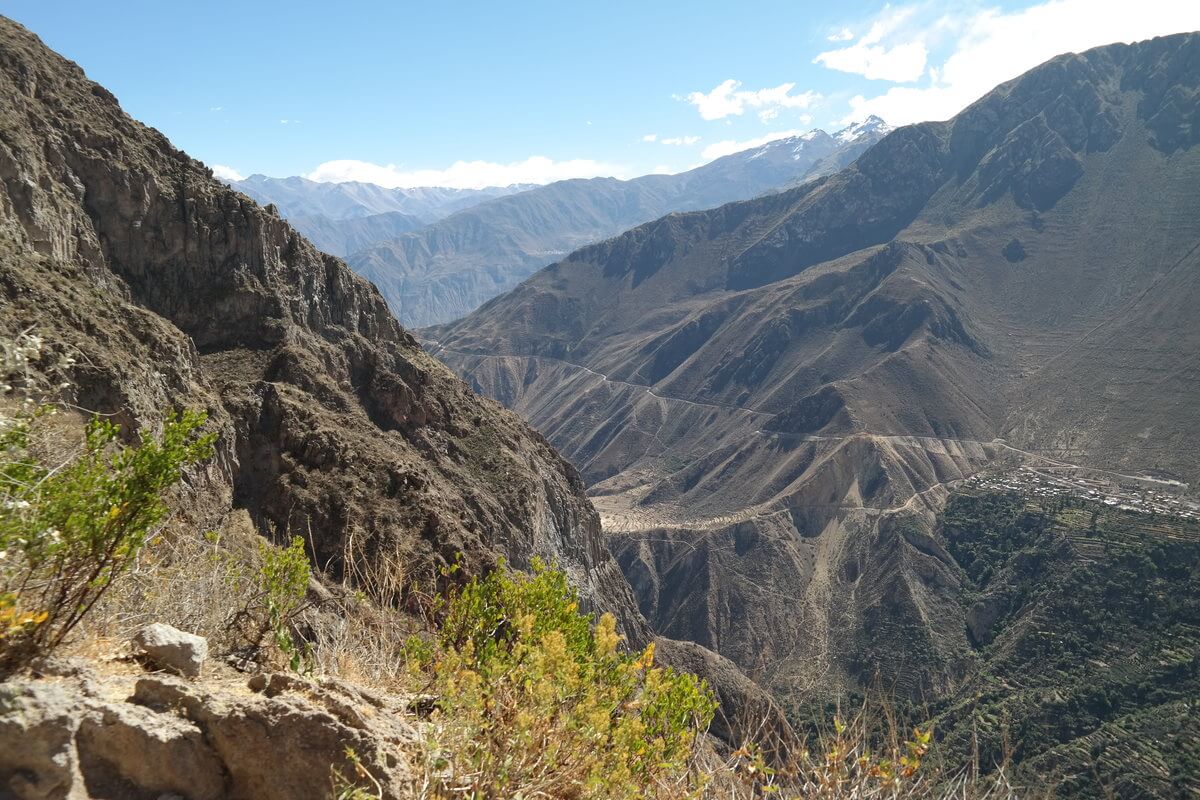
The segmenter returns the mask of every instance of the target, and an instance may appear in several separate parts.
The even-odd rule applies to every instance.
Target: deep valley
[[[458,160],[443,172],[341,158],[296,178],[249,177],[193,159],[21,24],[0,16],[0,799],[267,800],[617,800],[1175,798],[1200,797],[1200,32],[1065,52],[988,91],[947,119],[889,126],[857,95],[852,116],[820,129],[691,136],[620,132],[623,147],[693,155],[628,180],[605,176],[606,161]],[[670,101],[722,128],[809,123],[851,95],[727,82]],[[918,50],[877,45],[929,9],[886,7],[871,28],[812,33],[833,49],[806,60],[867,79]],[[270,110],[281,153],[304,139],[300,120]],[[329,58],[325,102],[365,80]],[[496,95],[507,58],[471,73],[472,94]],[[422,118],[442,139],[473,132],[430,113]],[[922,62],[900,84],[950,80]],[[412,142],[426,132],[406,119],[388,134]],[[310,123],[329,136],[345,127],[334,117]],[[328,175],[378,175],[384,185]],[[406,30],[405,51],[428,44]]]

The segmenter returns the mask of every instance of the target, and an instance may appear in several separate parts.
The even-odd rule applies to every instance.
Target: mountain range
[[[627,181],[610,178],[566,180],[539,187],[519,187],[449,195],[460,208],[422,227],[419,220],[432,212],[416,206],[410,194],[419,193],[423,202],[439,190],[386,190],[362,184],[320,184],[300,178],[268,179],[257,176],[231,185],[262,203],[274,203],[299,231],[327,252],[346,257],[351,267],[378,286],[402,323],[417,326],[448,321],[464,315],[492,297],[515,286],[532,272],[581,246],[598,241],[670,212],[714,207],[733,200],[746,199],[841,169],[890,129],[882,120],[872,117],[831,134],[816,130],[735,153],[677,175],[647,175]]]
[[[305,549],[304,598],[320,607],[337,592],[331,629],[359,612],[388,645],[385,660],[408,660],[424,641],[398,641],[405,619],[437,616],[436,594],[506,562],[521,570],[544,561],[562,570],[588,613],[611,612],[627,646],[645,650],[636,670],[657,662],[705,676],[722,706],[712,730],[739,776],[761,767],[745,737],[770,732],[775,755],[802,747],[782,711],[805,727],[879,692],[903,724],[934,724],[936,753],[953,763],[1075,797],[1188,797],[1200,791],[1200,501],[1200,326],[1200,32],[1062,55],[993,90],[950,120],[888,130],[880,121],[778,141],[683,173],[466,192],[254,178],[235,188],[122,110],[114,96],[15,22],[0,20],[0,338],[35,335],[45,344],[31,370],[60,367],[63,414],[46,423],[52,435],[100,414],[133,443],[181,407],[205,410],[214,458],[187,471],[138,570],[208,571],[167,554],[173,536],[265,571],[263,540]],[[299,737],[290,763],[255,764],[276,796],[291,796],[269,777],[312,763],[292,795],[326,796],[330,750],[369,765],[394,761],[396,743],[443,724],[422,694],[402,697],[404,730],[372,739],[396,701],[338,678],[259,672],[237,653],[213,677],[148,676],[121,651],[104,666],[129,680],[105,685],[89,679],[93,643],[9,686],[0,713],[0,781],[20,794],[154,797],[205,776],[214,796],[264,796],[227,767]],[[305,238],[283,214],[338,248],[392,235],[352,259],[383,291]],[[444,320],[484,302],[466,317],[408,333],[388,309]],[[352,595],[360,587],[390,599],[373,610]],[[186,754],[219,750],[224,761],[193,763]],[[504,619],[485,628],[485,642],[503,635]],[[359,654],[339,638],[350,669]]]
[[[834,170],[855,158],[889,128],[875,117],[836,138],[818,130],[726,156],[689,171],[673,175],[648,175],[626,181],[608,178],[563,181],[481,203],[414,232],[349,255],[346,259],[353,269],[377,285],[402,323],[416,327],[460,318],[494,296],[513,288],[531,273],[580,246],[603,239],[669,212],[707,208],[777,190],[793,182]]]
[[[1200,298],[1200,34],[1186,34],[1060,56],[995,89],[952,119],[894,130],[843,170],[784,192],[694,213],[672,214],[571,254],[461,320],[422,331],[430,350],[480,390],[519,411],[579,468],[645,616],[658,631],[711,646],[782,697],[883,686],[916,702],[961,696],[996,655],[967,634],[977,591],[948,543],[942,507],[970,476],[1019,464],[1162,487],[1196,486],[1200,440],[1200,329],[1195,325]],[[1195,635],[1180,643],[1185,663],[1198,655]],[[1050,749],[1083,734],[1067,731]]]
[[[321,217],[330,220],[353,220],[389,212],[399,212],[414,218],[424,225],[485,200],[518,192],[531,187],[519,184],[507,187],[493,187],[481,189],[459,189],[442,187],[390,188],[359,181],[335,182],[316,181],[300,176],[274,178],[257,174],[241,180],[229,181],[229,185],[263,205],[274,204],[283,218]]]

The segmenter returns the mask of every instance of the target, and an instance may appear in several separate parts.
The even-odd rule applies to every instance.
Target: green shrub
[[[277,647],[288,658],[290,668],[297,672],[307,671],[311,658],[310,648],[297,645],[291,631],[294,619],[302,607],[311,573],[311,567],[301,537],[294,537],[287,548],[276,548],[264,542],[260,543],[259,550],[262,564],[259,576],[262,602],[267,627]]]
[[[20,668],[31,659],[54,651],[137,556],[149,536],[166,517],[165,492],[180,480],[182,468],[210,457],[214,436],[199,433],[206,419],[204,413],[188,411],[168,417],[159,438],[144,434],[138,447],[119,444],[117,425],[96,417],[87,426],[80,454],[62,464],[47,465],[36,457],[31,446],[35,423],[55,410],[46,405],[5,419],[0,434],[0,676]]]
[[[638,654],[622,652],[613,616],[606,614],[595,624],[580,609],[563,573],[536,563],[532,576],[501,568],[451,593],[439,641],[427,665],[437,696],[439,734],[430,744],[430,769],[441,796],[480,798],[523,797],[634,798],[683,795],[690,788],[688,764],[698,734],[706,730],[717,704],[703,680],[653,665],[653,644]]]

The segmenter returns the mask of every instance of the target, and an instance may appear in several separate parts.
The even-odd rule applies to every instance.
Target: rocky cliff
[[[123,112],[114,97],[15,23],[0,19],[0,326],[6,334],[32,327],[57,349],[76,354],[74,402],[85,409],[118,416],[130,432],[157,424],[164,409],[206,407],[220,439],[216,465],[201,480],[204,493],[193,512],[214,520],[233,507],[246,507],[262,533],[279,541],[299,534],[310,544],[313,561],[337,578],[353,563],[401,563],[408,586],[426,585],[459,552],[475,570],[502,556],[521,566],[537,554],[564,567],[589,601],[615,612],[631,635],[646,636],[624,581],[600,539],[599,523],[574,470],[518,418],[475,394],[425,353],[393,319],[378,292],[336,259],[318,251],[275,214],[215,180],[208,169]]]

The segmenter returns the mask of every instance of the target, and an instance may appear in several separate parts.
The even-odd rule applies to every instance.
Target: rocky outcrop
[[[419,719],[409,712],[405,698],[380,695],[341,681],[308,681],[285,675],[231,676],[198,685],[169,676],[94,672],[78,663],[60,662],[48,666],[49,677],[0,683],[0,796],[26,800],[62,800],[94,797],[153,798],[176,796],[199,800],[323,800],[331,795],[336,771],[351,783],[377,781],[384,798],[413,797],[411,756],[417,748]],[[347,754],[349,747],[371,777],[359,777]]]
[[[204,525],[236,506],[247,508],[261,532],[278,540],[303,535],[314,562],[336,579],[384,561],[401,564],[405,586],[429,588],[442,566],[462,554],[469,572],[486,567],[502,556],[520,567],[536,555],[563,566],[590,604],[612,610],[635,640],[647,637],[623,578],[601,542],[598,520],[573,469],[515,416],[480,398],[423,351],[393,319],[378,292],[338,260],[318,251],[275,214],[213,179],[211,171],[123,112],[112,95],[17,24],[0,19],[0,258],[0,334],[35,327],[53,346],[76,354],[73,401],[87,409],[116,415],[129,433],[158,424],[164,410],[181,406],[204,407],[220,437],[213,467],[189,479],[199,493],[187,512]]]

